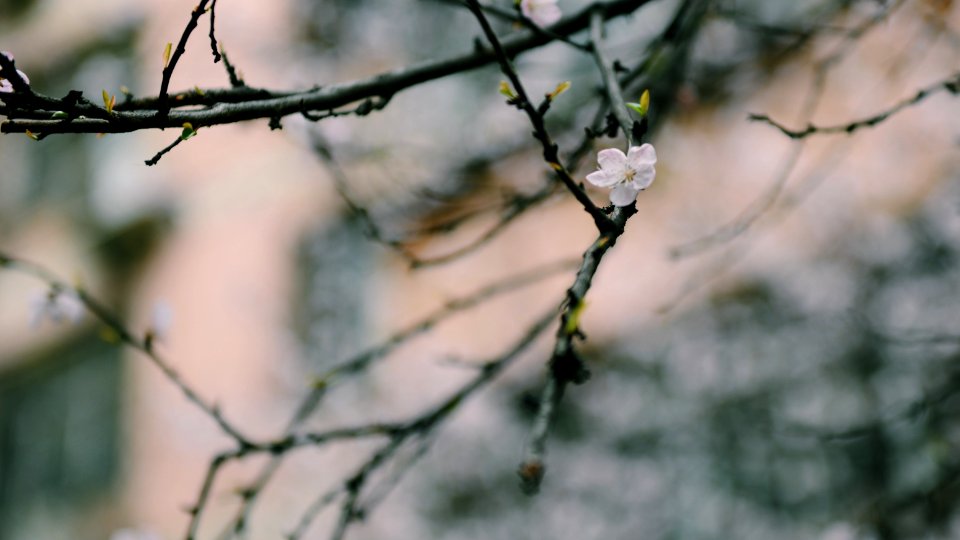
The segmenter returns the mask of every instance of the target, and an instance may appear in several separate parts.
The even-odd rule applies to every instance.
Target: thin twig
[[[370,476],[391,459],[407,440],[414,438],[426,439],[470,397],[493,380],[525,352],[556,318],[556,309],[552,308],[534,322],[509,350],[498,357],[482,364],[477,374],[459,389],[437,405],[405,424],[403,428],[393,434],[393,438],[376,452],[334,491],[346,494],[338,521],[331,538],[341,539],[351,524],[366,514],[360,508],[358,501]],[[335,496],[332,491],[326,491],[316,500],[302,516],[293,532],[288,535],[288,540],[299,540],[319,514]]]
[[[191,13],[191,17],[183,31],[175,49],[163,69],[160,90],[158,96],[158,109],[156,114],[159,116],[166,116],[170,109],[168,97],[168,91],[171,78],[174,71],[179,60],[186,51],[186,45],[193,30],[197,27],[199,19],[206,11],[206,6],[210,0],[201,0]],[[211,24],[211,37],[212,35],[212,22]]]
[[[214,59],[214,64],[221,60],[221,54],[219,51],[218,41],[215,34],[215,24],[216,6],[217,0],[212,0],[209,10],[210,12],[209,36],[211,49]]]
[[[771,210],[777,202],[796,167],[804,150],[804,140],[800,139],[795,142],[785,158],[771,186],[730,222],[705,235],[669,248],[669,256],[674,259],[681,259],[700,254],[738,239]],[[896,5],[892,5],[844,34],[847,39],[842,42],[831,52],[816,62],[813,68],[813,77],[799,116],[809,121],[815,113],[824,94],[829,74],[853,49],[857,39],[882,22]]]
[[[544,389],[525,458],[518,471],[522,481],[521,486],[526,493],[535,493],[539,488],[545,469],[544,460],[546,436],[565,387],[570,382],[580,383],[586,380],[587,372],[573,345],[573,338],[582,336],[575,318],[582,308],[583,302],[603,255],[612,247],[623,232],[626,222],[636,211],[635,205],[616,208],[610,218],[603,214],[603,219],[594,219],[600,235],[584,254],[582,263],[574,283],[567,291],[553,353],[550,360],[550,375]],[[556,160],[557,147],[550,139],[543,124],[543,114],[549,105],[549,99],[541,107],[535,109],[508,57],[504,54],[497,38],[476,0],[467,0],[471,9],[498,57],[502,72],[510,79],[518,96],[510,102],[525,112],[534,128],[534,135],[544,146],[544,157],[562,179],[566,171]],[[577,185],[571,190],[588,212],[597,208],[588,200],[584,203],[579,195],[586,197]],[[608,95],[619,93],[619,84],[613,76],[604,79],[604,84],[618,86],[616,90],[608,91]],[[591,24],[595,28],[600,18],[599,13],[592,13]],[[621,124],[621,128],[626,132],[632,131],[630,126]],[[611,100],[610,106],[616,108],[617,104]],[[641,132],[635,134],[638,139],[643,136]],[[624,115],[616,115],[620,120]]]
[[[510,102],[526,113],[534,129],[534,137],[540,142],[543,149],[543,158],[554,171],[556,176],[571,193],[591,217],[599,230],[606,230],[615,226],[610,218],[592,202],[581,186],[574,181],[569,172],[560,161],[558,145],[554,143],[546,129],[543,116],[549,106],[550,99],[545,100],[539,109],[534,107],[516,71],[513,67],[508,53],[493,30],[476,0],[468,0],[469,8],[474,14],[493,49],[502,72],[507,76],[513,86],[517,97]]]
[[[603,87],[608,104],[620,127],[626,139],[628,148],[633,145],[634,133],[640,130],[639,123],[632,119],[626,107],[620,86],[614,73],[613,66],[607,57],[603,49],[603,17],[601,12],[596,11],[591,14],[590,32],[591,48],[597,66],[603,80]]]
[[[370,424],[361,426],[335,429],[324,432],[310,433],[297,436],[290,436],[274,442],[250,444],[217,454],[210,463],[195,504],[189,510],[191,517],[185,537],[186,540],[195,540],[204,512],[208,505],[213,485],[219,471],[226,463],[252,455],[268,453],[274,456],[281,456],[290,451],[305,446],[320,446],[333,441],[351,440],[376,436],[390,436],[402,430],[403,426],[396,424]]]
[[[215,421],[222,431],[236,442],[239,447],[247,447],[252,445],[249,439],[241,434],[239,430],[226,420],[217,406],[204,400],[155,349],[151,333],[147,332],[142,338],[137,336],[123,324],[120,318],[82,288],[71,286],[47,269],[36,264],[0,252],[0,267],[30,275],[41,280],[55,291],[73,293],[83,304],[87,310],[111,330],[119,341],[144,354],[163,374],[169,381],[173,383],[190,402]]]
[[[876,126],[901,111],[917,104],[929,97],[945,91],[957,96],[960,91],[960,73],[956,73],[945,79],[920,89],[912,96],[877,114],[845,124],[828,126],[818,126],[811,124],[801,130],[793,130],[781,124],[764,114],[749,114],[749,120],[763,122],[776,128],[789,138],[800,139],[813,135],[832,134],[842,133],[851,134],[861,128]]]
[[[467,295],[451,300],[413,324],[397,332],[378,345],[370,348],[337,365],[316,377],[310,391],[301,401],[286,428],[282,440],[288,439],[312,414],[328,391],[348,377],[359,374],[410,340],[427,332],[438,324],[458,313],[468,310],[496,297],[539,282],[555,274],[568,271],[576,267],[576,260],[563,260],[532,269],[489,284]],[[259,473],[256,479],[247,490],[236,515],[228,524],[221,538],[230,538],[242,531],[261,493],[272,478],[280,462],[281,456],[276,453]]]
[[[513,10],[508,9],[497,5],[485,3],[481,3],[480,6],[483,11],[499,19],[521,25],[525,28],[535,33],[548,37],[552,40],[564,43],[582,52],[590,52],[589,46],[575,41],[567,36],[553,32],[548,28],[541,27],[522,13],[518,6]],[[441,3],[462,6],[466,6],[465,0],[433,0]]]
[[[147,166],[152,166],[157,164],[162,157],[169,152],[174,148],[184,141],[184,138],[178,135],[175,140],[165,147],[156,153],[152,158],[144,161]]]

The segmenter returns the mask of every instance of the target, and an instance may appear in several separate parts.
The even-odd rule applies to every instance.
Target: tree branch
[[[143,337],[137,337],[119,318],[94,297],[81,288],[71,286],[42,266],[0,252],[0,268],[16,271],[35,277],[46,283],[56,293],[68,292],[73,293],[81,301],[85,308],[112,331],[120,342],[144,354],[163,374],[169,381],[173,383],[190,402],[215,421],[222,431],[236,442],[241,449],[253,445],[232,423],[227,421],[217,406],[204,400],[155,349],[152,332],[148,331]]]
[[[277,92],[246,87],[190,91],[168,96],[164,85],[158,97],[117,105],[112,114],[86,100],[70,103],[65,99],[57,99],[37,95],[35,100],[14,94],[4,95],[0,113],[8,117],[0,126],[1,133],[23,133],[28,130],[39,135],[66,133],[121,133],[149,129],[180,128],[186,122],[197,128],[260,119],[276,119],[306,111],[331,110],[369,98],[387,98],[401,91],[432,80],[478,68],[497,60],[497,54],[483,48],[464,55],[439,60],[424,62],[353,82],[295,92]],[[558,22],[550,29],[557,34],[569,35],[587,28],[592,10],[600,10],[605,20],[630,14],[651,0],[614,0],[594,4]],[[512,57],[554,41],[549,37],[529,31],[503,40],[503,53]],[[182,53],[180,44],[164,72],[167,86],[173,68]],[[60,119],[53,117],[57,111],[74,111],[70,118]],[[181,39],[184,45],[189,34],[186,30]],[[195,9],[191,19],[196,27],[193,17],[200,18]],[[183,109],[202,104],[202,109]]]
[[[911,97],[901,101],[890,108],[874,115],[845,124],[829,126],[817,126],[810,124],[803,130],[793,130],[781,124],[764,114],[749,114],[749,120],[763,122],[776,128],[789,137],[795,139],[802,139],[812,135],[845,133],[850,134],[862,128],[876,126],[889,118],[905,109],[915,105],[932,96],[944,91],[957,95],[960,91],[960,73],[956,73],[945,79],[920,89]]]

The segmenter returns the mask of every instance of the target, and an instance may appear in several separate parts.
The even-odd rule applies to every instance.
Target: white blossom
[[[173,324],[174,313],[172,308],[169,303],[161,299],[154,301],[151,312],[150,328],[155,337],[159,340],[165,340],[168,336]]]
[[[76,323],[82,320],[85,312],[85,307],[82,301],[75,292],[52,289],[34,297],[31,303],[31,311],[30,324],[32,328],[38,328],[45,319],[57,324],[68,322]]]
[[[0,77],[0,93],[12,93],[14,90],[12,85],[9,80]],[[29,84],[29,79],[23,71],[17,70],[17,72],[24,81]],[[8,59],[12,61],[14,57],[8,52],[4,51],[0,51],[0,53]]]
[[[560,9],[557,5],[557,0],[521,0],[520,5],[522,14],[539,26],[543,27],[548,26],[556,22],[562,17],[562,13]]]
[[[611,203],[617,206],[626,206],[635,201],[639,192],[644,190],[651,185],[655,177],[655,164],[657,160],[655,149],[651,144],[647,143],[640,146],[634,146],[629,149],[626,155],[618,149],[613,148],[601,150],[598,155],[599,170],[589,174],[586,178],[590,183],[600,187],[613,187],[610,196]]]

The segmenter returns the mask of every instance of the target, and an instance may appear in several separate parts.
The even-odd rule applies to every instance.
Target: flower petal
[[[521,0],[520,5],[522,14],[539,26],[547,26],[552,24],[561,18],[562,14],[560,9],[557,5],[557,0]]]
[[[609,187],[615,185],[623,180],[623,176],[609,173],[603,170],[599,170],[587,175],[586,178],[590,183],[599,187]]]
[[[645,166],[651,166],[657,162],[657,156],[654,148],[650,143],[646,143],[640,146],[634,146],[629,149],[627,156],[627,160],[630,166],[640,171]]]
[[[551,25],[556,22],[562,17],[562,13],[559,7],[554,4],[549,5],[545,5],[538,8],[533,19],[539,26],[545,27]]]
[[[652,184],[655,178],[656,174],[655,168],[651,165],[647,165],[636,170],[633,180],[630,184],[633,188],[639,191],[645,190],[647,188]]]
[[[632,184],[622,184],[615,187],[610,194],[610,201],[616,206],[621,207],[629,205],[635,201],[639,192]]]
[[[618,174],[622,176],[627,167],[627,157],[621,150],[614,148],[608,148],[598,152],[597,159],[600,168],[606,172]]]

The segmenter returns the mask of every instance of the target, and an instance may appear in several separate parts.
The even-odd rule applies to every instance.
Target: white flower
[[[557,6],[557,0],[521,0],[520,5],[522,14],[539,26],[543,27],[551,25],[560,19],[562,15],[561,9]]]
[[[14,90],[12,84],[6,79],[0,77],[0,93],[12,93]],[[16,71],[24,81],[29,84],[29,80],[25,73],[19,70]],[[12,61],[14,57],[8,52],[4,51],[0,51],[0,53],[8,59]]]
[[[174,314],[172,307],[165,300],[159,299],[154,302],[151,313],[150,328],[156,339],[161,341],[167,339],[170,331],[172,327]]]
[[[31,303],[31,311],[30,324],[32,328],[38,328],[46,318],[57,325],[66,321],[77,323],[84,317],[85,307],[82,301],[74,291],[62,291],[55,288],[34,297]]]
[[[635,201],[639,192],[644,190],[651,185],[655,177],[655,164],[657,160],[655,149],[651,144],[647,143],[640,146],[632,146],[626,155],[618,149],[613,148],[601,150],[598,154],[598,162],[600,170],[591,173],[585,178],[591,183],[600,187],[613,187],[610,196],[611,203],[617,206],[626,206]]]

